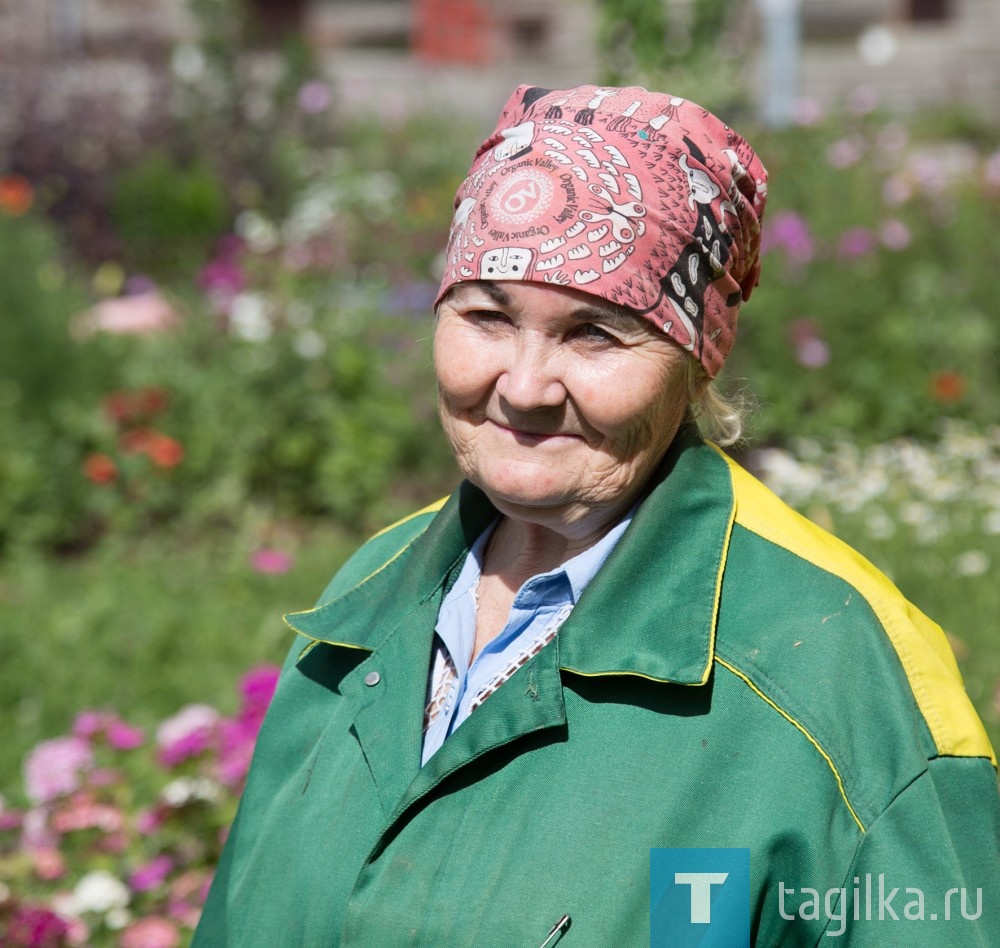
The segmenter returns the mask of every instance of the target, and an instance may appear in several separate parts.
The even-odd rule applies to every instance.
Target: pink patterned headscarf
[[[456,283],[478,280],[547,282],[581,290],[636,310],[698,359],[712,378],[719,372],[733,344],[739,307],[758,282],[760,227],[766,201],[767,173],[749,144],[712,114],[689,101],[636,87],[618,88],[587,86],[555,91],[522,84],[507,101],[493,134],[479,148],[469,174],[457,192],[444,274],[436,302]]]

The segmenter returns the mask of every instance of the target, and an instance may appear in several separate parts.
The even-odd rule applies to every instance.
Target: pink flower
[[[854,114],[863,115],[872,112],[879,105],[879,97],[877,91],[871,86],[862,85],[855,88],[850,95],[848,103],[849,108]]]
[[[290,570],[293,564],[293,559],[291,555],[285,552],[271,548],[260,548],[251,555],[251,565],[255,572],[265,575],[278,575],[286,573]]]
[[[913,196],[913,185],[909,178],[899,175],[892,175],[885,180],[882,190],[883,202],[887,205],[895,207],[905,203]]]
[[[185,707],[176,715],[162,723],[157,730],[158,758],[161,764],[169,767],[201,753],[210,746],[220,720],[220,714],[211,706],[195,704]]]
[[[129,883],[133,890],[140,892],[146,892],[156,888],[163,884],[174,867],[173,860],[162,853],[134,871],[129,878]]]
[[[983,179],[987,190],[995,194],[1000,194],[1000,149],[990,155],[986,160],[983,167]]]
[[[246,288],[246,277],[243,269],[237,260],[230,256],[221,256],[205,266],[199,274],[198,283],[209,297],[216,312],[227,313],[236,296]]]
[[[21,811],[5,807],[2,797],[0,797],[0,832],[20,829],[23,822],[23,815]]]
[[[814,258],[814,243],[807,223],[801,215],[790,211],[778,212],[763,230],[761,251],[763,255],[774,249],[781,249],[792,263],[803,266]]]
[[[316,114],[327,110],[332,102],[332,92],[328,84],[319,80],[310,80],[303,84],[298,91],[297,99],[300,110],[308,114]]]
[[[57,948],[69,932],[67,922],[45,907],[23,904],[16,909],[7,923],[4,944],[14,946],[31,946],[31,948]]]
[[[184,901],[169,901],[167,912],[170,918],[182,925],[192,929],[196,927],[201,915],[201,908]]]
[[[135,820],[135,824],[137,831],[145,835],[150,835],[158,832],[166,821],[167,813],[165,809],[157,807],[151,810],[144,810],[138,813]]]
[[[789,325],[789,333],[797,362],[805,368],[814,369],[823,368],[830,360],[830,350],[828,344],[821,338],[819,325],[808,319],[796,319]]]
[[[181,943],[181,936],[175,925],[167,919],[156,916],[150,916],[136,921],[125,930],[120,941],[121,948],[175,948]]]
[[[246,706],[263,712],[269,704],[273,696],[281,670],[275,666],[268,665],[253,668],[244,675],[240,683],[240,689]]]
[[[145,739],[145,732],[141,729],[132,727],[122,720],[115,718],[108,723],[106,730],[106,737],[110,746],[115,749],[124,751],[135,749],[142,745]]]
[[[859,143],[855,139],[843,138],[831,144],[827,151],[827,161],[830,166],[837,169],[842,169],[852,166],[860,160],[862,153]]]
[[[911,244],[912,237],[909,227],[901,220],[893,218],[885,221],[880,230],[879,237],[883,246],[894,251],[902,251]]]
[[[821,368],[830,362],[830,350],[828,345],[823,339],[813,338],[804,341],[796,347],[796,359],[804,368],[815,369]]]
[[[46,803],[80,788],[81,774],[93,766],[93,754],[87,741],[75,736],[58,738],[44,742],[35,747],[25,762],[24,772],[27,794],[34,803]]]
[[[92,738],[102,731],[106,722],[107,716],[105,712],[93,710],[85,710],[78,713],[75,719],[73,727],[73,734],[77,737],[88,739]]]
[[[109,787],[124,782],[124,778],[120,771],[110,768],[97,768],[90,772],[87,782],[90,787]]]
[[[106,299],[97,304],[80,319],[79,330],[84,336],[99,330],[114,334],[129,334],[144,335],[163,331],[176,325],[179,320],[177,313],[165,299],[155,291],[124,297]]]
[[[842,233],[838,245],[838,255],[843,260],[852,260],[869,255],[876,248],[876,239],[872,231],[864,227],[854,227],[846,230]]]
[[[172,767],[186,760],[198,756],[208,749],[212,741],[213,732],[208,730],[198,730],[188,734],[174,742],[163,747],[158,751],[157,758],[160,763],[167,767]]]
[[[59,842],[58,836],[49,825],[47,809],[40,807],[34,807],[26,812],[23,816],[21,828],[21,848],[25,850],[32,850],[48,848],[58,848]]]
[[[793,105],[793,120],[799,127],[807,127],[817,125],[823,118],[823,107],[816,98],[804,97],[798,99]]]
[[[36,876],[43,881],[53,881],[65,875],[67,867],[62,855],[58,849],[50,848],[33,849],[30,854]]]
[[[222,729],[222,744],[219,751],[218,770],[219,780],[225,785],[231,787],[238,785],[246,776],[252,756],[258,726],[240,721],[227,721]]]
[[[52,826],[59,834],[88,829],[97,829],[110,835],[122,829],[125,821],[122,812],[113,806],[96,803],[82,794],[79,799],[74,799],[69,806],[56,812],[52,817]]]

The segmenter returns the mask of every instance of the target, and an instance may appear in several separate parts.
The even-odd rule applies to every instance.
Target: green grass
[[[236,681],[251,665],[282,662],[294,635],[282,621],[282,613],[311,606],[334,571],[357,544],[357,539],[315,528],[299,539],[294,568],[282,576],[262,576],[250,569],[251,538],[243,534],[205,535],[195,540],[159,535],[129,543],[110,539],[80,558],[53,560],[33,555],[13,556],[0,565],[0,791],[19,784],[22,757],[36,742],[68,732],[78,711],[87,708],[113,708],[134,724],[151,728],[187,703],[208,703],[229,714],[236,710]]]
[[[160,535],[129,543],[111,539],[80,558],[56,560],[17,555],[0,564],[0,787],[9,791],[19,784],[22,757],[35,743],[67,732],[77,712],[84,708],[111,707],[134,723],[151,728],[189,702],[205,702],[231,714],[236,708],[235,682],[251,665],[281,662],[294,636],[281,620],[283,612],[310,607],[333,572],[357,544],[358,539],[315,527],[288,541],[296,544],[294,569],[282,576],[260,576],[249,567],[249,556],[254,544],[249,533],[204,535],[196,539]],[[1000,562],[1000,538],[950,536],[922,548],[900,536],[877,542],[863,535],[858,525],[847,520],[833,526],[891,576],[909,598],[946,628],[953,639],[969,691],[996,746],[1000,744],[1000,711],[993,697],[1000,679],[1000,642],[997,635],[1000,587],[989,574],[973,577],[956,574],[952,563],[972,543]]]

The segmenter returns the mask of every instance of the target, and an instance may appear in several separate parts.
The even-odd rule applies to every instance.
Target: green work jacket
[[[196,935],[197,948],[300,946],[539,946],[563,914],[572,917],[560,947],[649,945],[651,848],[750,848],[750,937],[753,945],[981,946],[1000,944],[999,810],[994,756],[942,632],[859,555],[788,508],[761,484],[688,429],[676,438],[627,531],[554,639],[468,718],[421,769],[422,726],[434,626],[440,603],[478,533],[498,514],[480,491],[465,482],[454,495],[373,537],[338,572],[315,609],[287,617],[300,637],[290,653],[258,742],[248,782]],[[880,876],[885,890],[899,889],[878,921]]]

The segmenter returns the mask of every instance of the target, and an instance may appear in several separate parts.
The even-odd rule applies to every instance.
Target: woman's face
[[[465,476],[482,489],[505,515],[530,522],[575,524],[625,513],[672,440],[687,409],[686,353],[644,320],[619,314],[601,298],[555,285],[511,281],[458,283],[439,306],[434,351],[442,423]]]

